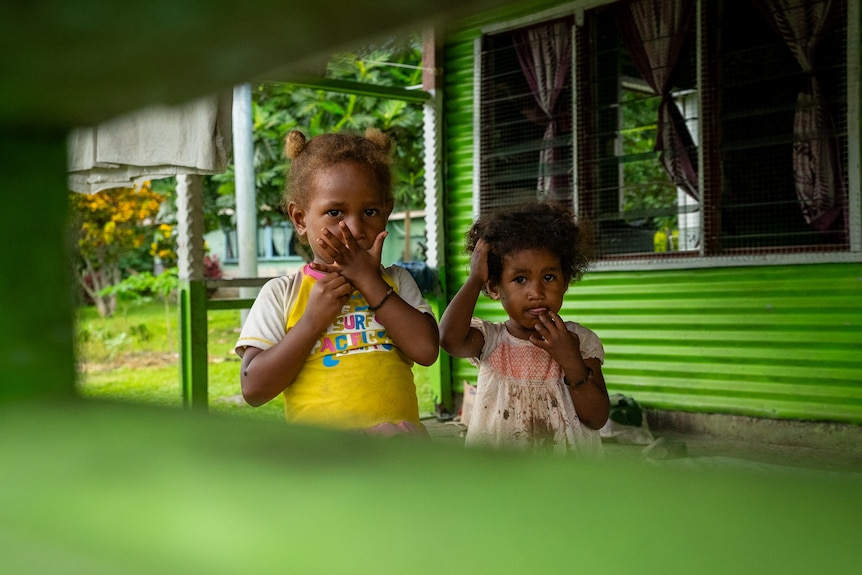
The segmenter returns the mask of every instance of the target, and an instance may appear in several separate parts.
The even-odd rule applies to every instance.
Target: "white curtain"
[[[104,189],[132,187],[143,181],[178,175],[206,175],[224,172],[231,154],[232,94],[211,95],[180,106],[154,106],[122,116],[94,127],[79,128],[70,132],[68,140],[68,185],[71,190],[80,193],[95,193]]]

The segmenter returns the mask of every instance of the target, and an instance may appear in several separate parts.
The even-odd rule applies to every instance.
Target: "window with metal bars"
[[[638,0],[611,4],[585,12],[582,26],[566,18],[482,37],[479,138],[479,208],[482,212],[537,197],[573,206],[594,233],[596,257],[601,260],[664,260],[686,257],[837,252],[850,250],[847,175],[848,158],[847,85],[847,1],[703,0],[699,3],[682,0]]]
[[[711,137],[718,139],[719,172],[711,183],[719,221],[709,223],[720,239],[712,249],[733,252],[784,249],[846,249],[848,244],[847,199],[847,62],[846,2],[764,2],[762,6],[725,0],[708,14],[716,23],[715,107],[704,111],[718,120]]]
[[[564,202],[571,207],[573,178],[572,97],[572,19],[562,19],[504,33],[485,36],[483,40],[480,125],[480,211],[486,211],[536,198]]]

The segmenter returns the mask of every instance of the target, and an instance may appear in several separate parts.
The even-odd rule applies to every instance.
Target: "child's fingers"
[[[488,259],[488,254],[490,250],[490,247],[484,239],[479,239],[474,247],[471,257],[471,272],[484,277],[487,275]]]
[[[568,331],[562,319],[559,315],[551,311],[549,311],[547,315],[548,320],[547,324],[549,329],[554,329],[559,332],[563,332]]]
[[[341,252],[346,246],[342,240],[335,235],[328,229],[325,228],[321,230],[321,236],[318,240],[318,245],[322,248],[326,255],[334,261],[336,261]]]
[[[317,255],[326,261],[326,263],[333,264],[337,262],[341,253],[321,238],[317,240],[318,248]]]
[[[547,313],[543,313],[538,316],[539,320],[535,326],[537,330],[541,332],[543,336],[545,332],[550,333],[557,325],[557,324],[552,316],[552,311]]]
[[[360,249],[359,245],[346,222],[342,221],[338,223],[341,231],[341,242],[348,250],[356,252]]]
[[[388,231],[383,231],[378,234],[373,243],[369,252],[379,261],[382,257],[382,253],[383,245],[385,240],[388,235]]]
[[[547,321],[543,325],[550,331],[554,331],[559,336],[569,333],[565,323],[559,315],[554,312],[549,311],[547,315]]]
[[[325,276],[318,281],[318,285],[325,291],[329,292],[339,298],[345,297],[350,295],[354,289],[351,283],[344,277],[340,274],[335,272],[328,272]],[[334,267],[332,266],[320,266],[319,264],[314,267],[323,271],[322,267]]]
[[[489,246],[484,239],[479,239],[476,244],[474,248],[473,252],[481,261],[485,261],[489,250]]]
[[[343,299],[349,297],[353,290],[353,286],[347,281],[343,279],[343,282],[335,286],[334,285],[333,293],[338,297]]]
[[[551,347],[548,341],[540,336],[532,335],[529,338],[529,340],[532,344],[545,350],[550,352]]]
[[[322,272],[326,274],[337,273],[339,270],[339,265],[332,263],[331,264],[318,262],[312,262],[308,265],[314,270]]]
[[[567,339],[571,338],[571,334],[566,327],[562,319],[556,313],[548,311],[548,313],[539,315],[539,320],[534,327],[537,335],[531,338],[531,342],[540,347],[550,352],[557,347],[569,345]]]

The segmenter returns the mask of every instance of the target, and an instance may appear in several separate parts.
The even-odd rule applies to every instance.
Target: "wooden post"
[[[184,406],[206,410],[208,401],[208,370],[207,313],[206,288],[204,276],[204,242],[203,235],[204,225],[202,175],[179,175],[177,179],[177,222],[178,238],[177,242],[179,286],[180,362],[180,378]]]
[[[409,207],[405,208],[404,231],[404,244],[402,257],[402,261],[407,262],[412,259],[411,248],[411,213]]]

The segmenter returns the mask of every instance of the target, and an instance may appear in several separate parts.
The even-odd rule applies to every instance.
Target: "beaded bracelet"
[[[394,289],[391,285],[384,297],[377,306],[370,306],[367,308],[371,311],[376,311],[382,307],[394,292]]]
[[[568,387],[578,387],[582,385],[591,379],[593,375],[593,370],[587,366],[586,375],[579,381],[573,384],[569,383],[564,375],[563,383]]]

